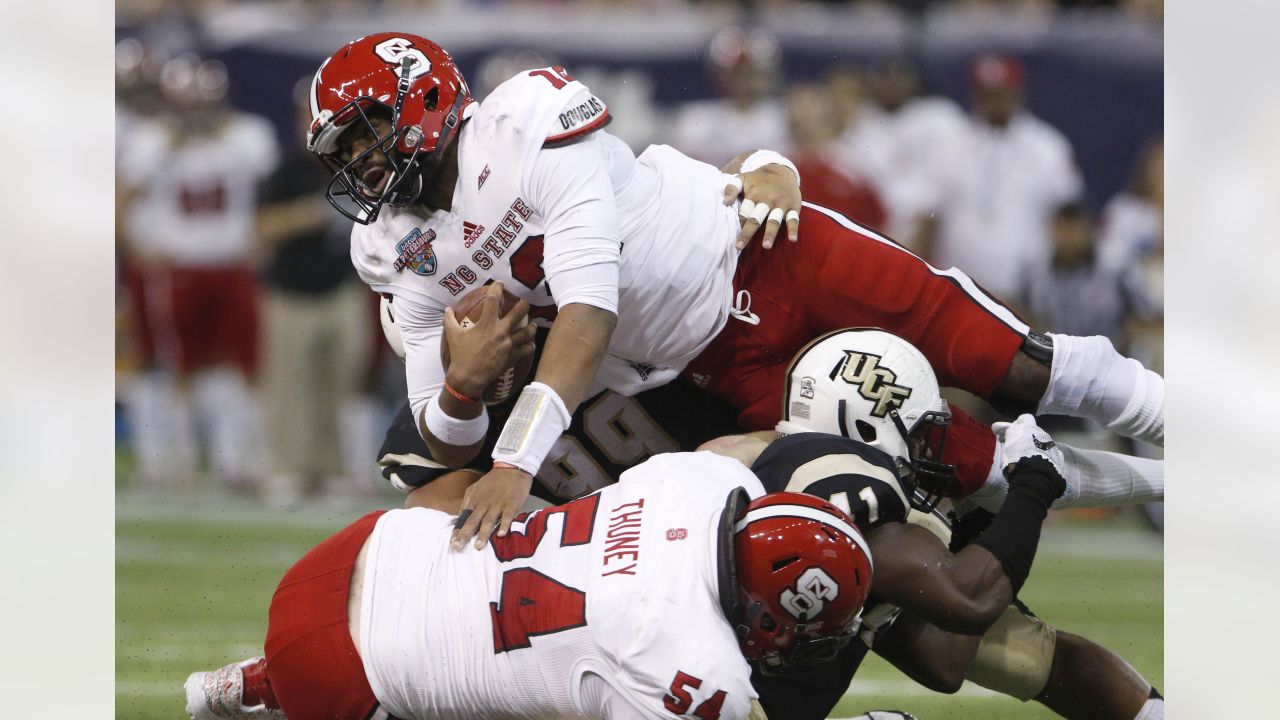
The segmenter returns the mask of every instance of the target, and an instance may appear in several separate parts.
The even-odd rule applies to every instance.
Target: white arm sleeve
[[[608,170],[610,161],[600,132],[562,148],[544,149],[538,153],[527,181],[527,191],[532,205],[537,208],[545,220],[544,268],[548,285],[559,308],[574,303],[582,303],[616,313],[621,245],[617,205]]]
[[[394,303],[396,324],[400,329],[404,341],[407,389],[412,411],[420,429],[427,404],[443,387],[445,376],[440,349],[443,332],[443,310],[429,306],[405,294],[396,294]]]

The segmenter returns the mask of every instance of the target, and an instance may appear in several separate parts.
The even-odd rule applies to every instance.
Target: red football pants
[[[239,368],[247,378],[255,377],[258,365],[260,288],[254,272],[244,265],[208,268],[176,267],[169,271],[167,326],[162,329],[166,332],[173,363],[183,376],[222,363],[229,363]]]
[[[780,418],[785,371],[792,358],[811,338],[846,327],[877,327],[896,334],[918,347],[931,363],[941,385],[960,388],[987,399],[999,385],[1029,330],[1017,316],[958,271],[940,271],[886,238],[826,208],[806,204],[801,211],[799,242],[780,240],[768,251],[755,239],[740,256],[734,280],[734,293],[744,290],[750,294],[750,312],[760,317],[757,326],[730,317],[727,326],[685,370],[686,377],[740,409],[739,422],[746,430],[772,429]],[[960,496],[972,493],[986,481],[996,444],[990,428],[953,407],[953,420],[943,460],[957,466]]]

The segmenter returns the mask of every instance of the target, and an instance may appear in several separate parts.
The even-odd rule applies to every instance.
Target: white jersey
[[[382,515],[368,541],[360,621],[360,653],[373,692],[386,711],[399,718],[704,717],[714,708],[724,720],[747,717],[753,697],[749,667],[718,602],[717,527],[730,490],[743,486],[753,498],[764,493],[757,478],[737,461],[706,452],[658,455],[624,473],[618,483],[583,498],[524,516],[505,538],[495,538],[484,550],[449,548],[453,517],[428,509],[393,510]]]
[[[223,126],[212,134],[177,142],[171,128],[163,122],[139,123],[132,129],[116,166],[124,182],[141,190],[128,222],[128,230],[138,244],[177,264],[187,266],[212,266],[243,262],[248,258],[255,237],[256,185],[277,166],[279,153],[273,129],[265,119],[241,113],[231,113]]]
[[[1005,128],[996,129],[973,117],[966,125],[960,142],[935,167],[938,226],[935,254],[939,267],[958,267],[998,297],[1013,297],[1020,290],[1029,267],[1047,264],[1050,254],[1049,226],[1053,215],[1060,205],[1079,197],[1083,182],[1074,164],[1071,146],[1061,132],[1039,119],[1025,112],[1016,114]]]
[[[495,279],[533,306],[532,316],[548,322],[557,307],[579,302],[616,312],[618,321],[596,384],[629,395],[669,381],[716,336],[728,319],[738,226],[735,208],[720,202],[726,177],[717,169],[662,146],[650,147],[637,159],[623,142],[599,129],[607,118],[608,108],[585,87],[554,68],[521,73],[501,85],[469,116],[459,133],[459,178],[450,211],[427,214],[415,208],[384,208],[374,224],[354,226],[351,258],[361,277],[376,291],[396,295],[397,321],[405,340],[409,393],[416,415],[444,383],[439,350],[443,312],[473,288]]]

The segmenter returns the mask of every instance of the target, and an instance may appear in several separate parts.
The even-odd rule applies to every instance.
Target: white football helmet
[[[810,342],[793,359],[787,373],[781,420],[775,428],[779,433],[820,432],[852,438],[887,452],[914,476],[917,492],[912,504],[921,509],[932,509],[954,482],[954,467],[940,462],[951,417],[929,362],[915,346],[888,332],[872,328],[849,328],[829,333]]]

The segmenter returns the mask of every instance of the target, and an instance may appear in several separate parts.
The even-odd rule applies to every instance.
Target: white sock
[[[1109,340],[1102,336],[1083,337],[1053,334],[1054,348],[1049,385],[1039,405],[1037,414],[1062,414],[1093,419],[1113,432],[1163,446],[1164,416],[1164,380],[1160,375],[1143,367],[1138,361],[1120,355]]]
[[[1149,459],[1098,450],[1080,449],[1058,443],[1066,461],[1064,472],[1069,491],[1052,504],[1053,509],[1119,506],[1164,501],[1164,460]]]
[[[1164,698],[1154,697],[1156,698],[1149,698],[1135,717],[1134,720],[1163,720],[1164,716]]]
[[[1008,482],[1002,472],[1002,443],[997,436],[993,458],[988,475],[983,486],[964,499],[984,509],[994,513],[999,511],[1003,504],[1008,492]]]
[[[124,380],[120,383],[121,393],[130,428],[131,440],[139,476],[144,482],[153,483],[161,481],[172,469],[167,435],[172,428],[172,383],[162,372],[148,371]]]
[[[202,415],[208,419],[208,449],[210,465],[215,475],[223,480],[246,480],[261,473],[258,445],[259,431],[255,400],[251,390],[238,371],[226,368],[217,368],[202,373],[195,379],[193,393]]]
[[[166,430],[167,446],[163,455],[165,462],[169,464],[165,474],[166,482],[180,486],[189,486],[197,483],[199,471],[198,467],[199,447],[196,416],[189,394],[170,385],[166,407],[166,414],[169,425]]]
[[[1163,460],[1156,460],[1096,450],[1078,449],[1059,442],[1065,460],[1064,477],[1067,483],[1067,491],[1052,504],[1053,509],[1131,505],[1164,501],[1164,485]],[[1008,481],[1004,477],[1000,466],[1002,449],[998,438],[991,470],[983,486],[965,499],[991,512],[999,512],[1008,493]]]

